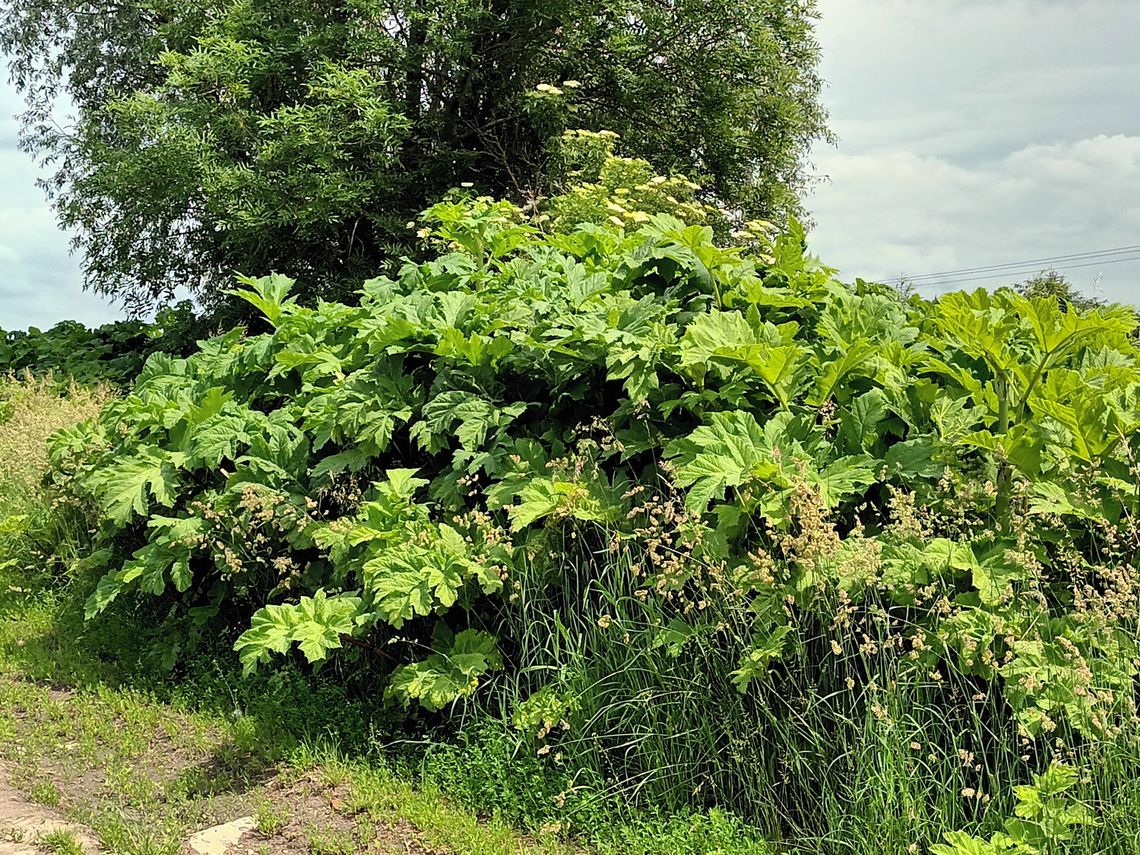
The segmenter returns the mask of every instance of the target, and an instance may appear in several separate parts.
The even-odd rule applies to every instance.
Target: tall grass
[[[90,521],[83,510],[45,483],[49,468],[47,441],[50,435],[61,428],[95,416],[114,393],[106,386],[85,387],[70,383],[60,383],[50,376],[38,377],[25,375],[0,378],[0,559],[9,565],[33,572],[66,566],[81,555]]]
[[[743,606],[728,595],[700,601],[645,595],[645,578],[628,552],[613,552],[609,532],[577,532],[534,551],[546,556],[515,577],[516,596],[502,619],[510,621],[517,669],[498,685],[498,721],[514,718],[517,732],[494,730],[494,738],[512,743],[515,756],[530,755],[557,775],[569,824],[601,803],[629,805],[630,816],[646,810],[727,809],[787,851],[838,855],[925,852],[948,831],[963,829],[988,836],[1014,811],[1013,790],[1058,760],[1083,770],[1076,794],[1101,817],[1067,852],[1122,854],[1140,852],[1140,731],[1134,724],[1112,740],[1090,743],[1062,722],[1049,737],[1030,740],[1020,732],[998,683],[948,669],[919,668],[895,640],[908,623],[905,610],[873,596],[855,609],[835,601],[800,613],[789,643],[765,680],[740,693],[730,676],[752,643]],[[709,630],[688,640],[669,629],[674,618]],[[475,743],[467,760],[476,779],[490,749]],[[504,803],[511,803],[509,775],[492,785]]]

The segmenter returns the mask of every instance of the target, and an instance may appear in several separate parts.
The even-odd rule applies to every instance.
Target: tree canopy
[[[1105,307],[1104,301],[1084,294],[1062,274],[1054,270],[1045,270],[1017,285],[1014,289],[1022,295],[1031,298],[1041,298],[1045,297],[1055,299],[1063,310],[1074,309],[1082,312]]]
[[[795,212],[797,191],[807,180],[805,158],[812,141],[828,135],[819,98],[813,0],[208,0],[192,3],[181,0],[0,0],[0,45],[9,55],[13,79],[27,98],[24,145],[55,167],[46,185],[63,226],[75,232],[89,287],[140,310],[166,299],[181,284],[209,303],[228,289],[234,272],[287,272],[326,294],[375,272],[410,248],[407,221],[457,183],[524,202],[549,193],[559,174],[557,142],[569,127],[616,131],[631,155],[708,183],[707,199],[744,219]],[[74,121],[63,126],[52,114],[64,95],[76,105]]]

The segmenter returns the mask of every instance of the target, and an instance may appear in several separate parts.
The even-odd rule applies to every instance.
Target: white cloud
[[[1140,71],[1133,35],[1140,30],[1140,5],[1128,0],[1075,0],[1071,2],[926,0],[821,0],[823,72],[832,83],[826,95],[840,139],[839,149],[821,148],[814,153],[818,172],[829,177],[808,202],[817,223],[812,248],[850,276],[883,277],[958,269],[1140,244]],[[1139,262],[1071,269],[1071,280],[1111,298],[1140,302]]]
[[[820,163],[832,177],[832,186],[817,193],[814,212],[817,223],[813,247],[827,262],[841,266],[847,275],[881,278],[969,268],[1140,244],[1140,136],[1101,136],[1072,143],[1031,145],[991,162],[966,167],[942,158],[902,152],[830,155]],[[1068,277],[1086,289],[1101,289],[1106,296],[1124,300],[1140,298],[1140,260],[1130,264],[1107,264],[1103,258],[1097,266],[1073,268]],[[957,283],[958,288],[1011,281],[1008,274],[983,282]],[[1140,256],[1140,251],[1116,257]]]

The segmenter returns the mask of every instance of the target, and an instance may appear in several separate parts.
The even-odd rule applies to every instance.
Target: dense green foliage
[[[993,855],[1063,851],[1062,846],[1071,844],[1078,826],[1096,823],[1085,805],[1068,801],[1064,795],[1078,783],[1079,774],[1071,768],[1060,764],[1055,764],[1041,774],[1034,777],[1033,785],[1024,785],[1017,788],[1016,816],[1006,819],[1003,831],[995,833],[988,842],[959,831],[946,834],[947,843],[932,846],[932,855]]]
[[[166,671],[149,655],[153,614],[121,608],[94,624],[83,622],[83,605],[88,581],[78,569],[89,552],[87,509],[43,481],[49,469],[47,439],[54,430],[97,415],[112,391],[105,387],[85,388],[26,378],[0,378],[0,759],[16,761],[16,781],[27,790],[25,773],[52,794],[58,782],[71,816],[80,815],[98,835],[104,851],[125,855],[179,852],[187,835],[203,827],[203,807],[262,790],[270,767],[283,778],[330,779],[358,827],[362,844],[397,818],[415,825],[421,844],[437,851],[491,855],[570,855],[586,844],[600,855],[659,855],[664,852],[769,855],[756,833],[722,812],[635,813],[600,791],[574,812],[576,846],[558,844],[556,828],[563,815],[552,799],[562,786],[538,756],[518,757],[508,731],[484,731],[463,750],[449,744],[381,746],[373,740],[399,733],[398,709],[389,710],[329,674],[304,675],[299,668],[277,669],[244,679],[227,643],[205,640],[181,658],[177,672]],[[492,806],[479,795],[488,780],[496,780],[495,820],[486,821]],[[262,830],[266,801],[248,803]],[[76,777],[97,787],[74,786]],[[507,822],[526,832],[510,834]]]
[[[1057,271],[1048,270],[1040,273],[1017,285],[1015,290],[1024,296],[1050,298],[1057,300],[1064,309],[1071,306],[1079,311],[1087,311],[1104,307],[1104,301],[1084,294]]]
[[[74,321],[64,321],[47,330],[34,329],[5,332],[0,329],[0,374],[20,374],[27,372],[42,376],[50,374],[61,380],[71,379],[86,384],[105,382],[121,385],[133,384],[150,353],[161,351],[182,356],[193,350],[202,325],[194,316],[189,302],[159,310],[155,322],[117,321],[93,329]]]
[[[288,273],[308,295],[363,280],[409,249],[405,222],[461,181],[520,202],[548,193],[561,174],[556,139],[568,126],[615,130],[661,170],[708,176],[711,197],[748,217],[796,210],[795,192],[805,181],[805,157],[812,142],[825,134],[811,0],[604,0],[361,0],[332,4],[302,0],[212,0],[206,4],[149,0],[138,3],[6,0],[0,14],[0,42],[29,104],[25,145],[56,166],[49,187],[62,224],[77,233],[89,287],[145,309],[180,286],[191,287],[206,304],[220,299],[235,270]],[[78,110],[75,127],[61,128],[51,110],[64,92]]]
[[[0,669],[17,660],[26,679],[129,677],[244,722],[251,708],[268,732],[248,736],[265,758],[305,732],[322,734],[316,752],[344,749],[495,818],[602,853],[1041,855],[1134,855],[1140,845],[1140,526],[1140,321],[1134,311],[1084,298],[1055,273],[1010,288],[924,300],[861,281],[847,286],[808,253],[795,199],[811,141],[824,136],[811,0],[445,0],[106,2],[3,0],[0,39],[28,101],[24,145],[56,166],[48,187],[63,224],[77,230],[89,286],[143,312],[189,284],[223,333],[205,341],[188,305],[160,311],[157,320],[3,335],[0,394]],[[79,107],[75,127],[58,129],[51,108],[62,93]],[[615,156],[619,131],[634,157]]]
[[[443,710],[502,709],[565,782],[557,798],[573,807],[583,780],[670,807],[698,802],[728,806],[764,829],[835,852],[842,825],[863,840],[934,843],[945,829],[970,822],[975,796],[999,801],[1022,773],[1078,751],[1134,780],[1135,751],[1137,480],[1140,366],[1131,309],[1082,312],[1008,291],[945,295],[932,304],[868,284],[842,285],[806,253],[798,226],[773,240],[754,222],[727,247],[702,220],[693,189],[606,154],[606,137],[582,136],[599,156],[580,184],[529,215],[510,203],[457,194],[427,211],[420,235],[437,257],[365,283],[358,305],[295,303],[286,277],[246,279],[236,293],[259,310],[273,331],[255,336],[234,329],[186,359],[152,355],[129,396],[109,403],[98,420],[56,434],[56,477],[98,505],[99,533],[84,570],[103,574],[86,607],[91,619],[137,592],[160,598],[166,659],[174,661],[186,633],[229,631],[247,672],[286,656],[369,676],[370,690],[435,722]],[[1088,832],[1099,845],[1138,832],[1129,801]],[[891,786],[910,795],[904,824]]]

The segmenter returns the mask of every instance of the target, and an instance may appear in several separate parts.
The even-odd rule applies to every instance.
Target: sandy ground
[[[37,855],[45,850],[35,847],[37,841],[54,832],[70,832],[88,853],[94,853],[100,851],[97,842],[90,831],[67,821],[56,811],[50,808],[29,802],[22,794],[11,785],[6,772],[0,772],[0,855]]]

